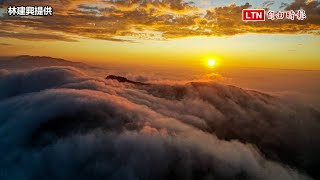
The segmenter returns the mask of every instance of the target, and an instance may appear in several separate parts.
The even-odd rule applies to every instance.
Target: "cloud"
[[[262,3],[262,6],[266,8],[267,8],[271,6],[276,2],[273,1],[266,1]]]
[[[307,0],[295,0],[295,1],[284,8],[287,10],[298,10],[302,9],[306,11],[307,17],[306,21],[303,21],[303,23],[307,24],[311,24],[320,25],[320,3],[319,1]]]
[[[0,76],[3,76],[9,74],[10,72],[5,69],[0,69]]]
[[[48,34],[55,33],[59,33],[65,36],[78,36],[82,37],[114,41],[132,41],[128,36],[135,40],[146,39],[163,39],[180,38],[192,36],[228,36],[246,33],[303,33],[319,35],[319,1],[313,1],[297,0],[290,4],[282,4],[283,8],[296,10],[301,8],[305,10],[307,14],[307,19],[303,21],[293,21],[289,20],[257,22],[250,22],[246,23],[241,20],[241,10],[252,6],[248,3],[241,5],[232,4],[227,6],[208,9],[201,9],[191,2],[188,3],[182,0],[174,1],[143,1],[139,0],[127,1],[83,1],[79,0],[75,1],[49,1],[34,2],[36,1],[9,1],[4,1],[0,2],[3,8],[13,4],[26,5],[52,5],[54,10],[54,15],[49,17],[30,18],[7,16],[0,17],[2,23],[1,30],[12,31],[19,31],[23,32],[26,28],[33,31]],[[270,1],[267,1],[263,4],[266,8],[274,2]],[[23,38],[24,36],[17,34],[16,38]],[[66,40],[58,36],[56,40]],[[153,34],[160,34],[159,37]],[[63,7],[59,4],[64,3]]]
[[[0,46],[11,46],[13,44],[4,43],[0,43]]]
[[[213,83],[192,83],[181,85],[165,85],[157,84],[146,86],[136,86],[89,76],[73,68],[67,67],[51,67],[19,72],[7,72],[0,76],[0,158],[0,179],[89,179],[259,179],[307,179],[320,177],[317,168],[320,161],[317,155],[320,149],[318,134],[320,127],[319,121],[320,113],[311,107],[298,106],[273,96],[255,91],[244,90],[237,87]]]
[[[32,41],[43,40],[60,41],[72,42],[76,42],[78,41],[71,38],[64,36],[53,34],[47,34],[41,33],[43,34],[36,33],[16,32],[12,32],[0,31],[0,37],[8,38],[12,38],[26,40],[34,40]]]

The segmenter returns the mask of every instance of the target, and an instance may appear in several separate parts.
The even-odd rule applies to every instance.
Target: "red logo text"
[[[265,21],[265,10],[263,9],[243,9],[242,12],[242,20],[245,21]]]

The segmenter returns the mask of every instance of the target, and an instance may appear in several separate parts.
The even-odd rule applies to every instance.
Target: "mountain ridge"
[[[89,65],[85,63],[79,62],[75,62],[59,58],[54,58],[46,56],[37,56],[23,55],[19,55],[21,56],[17,56],[5,57],[6,56],[0,57],[0,69],[5,69],[10,70],[14,69],[15,70],[23,70],[33,68],[43,67],[52,66],[70,66],[80,68],[94,68],[94,66]]]

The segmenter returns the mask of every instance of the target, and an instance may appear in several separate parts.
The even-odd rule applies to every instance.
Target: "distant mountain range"
[[[44,67],[57,66],[69,66],[74,67],[78,69],[85,70],[85,72],[93,74],[101,74],[99,75],[106,73],[107,68],[101,67],[97,67],[93,66],[80,62],[75,62],[62,59],[58,58],[54,58],[45,56],[38,56],[20,55],[22,56],[8,57],[0,57],[0,69],[5,69],[11,71],[18,71],[31,69]],[[121,83],[128,83],[136,85],[148,85],[150,84],[134,81],[128,80],[127,78],[120,76],[113,75],[109,75],[105,78],[108,79],[116,80]]]
[[[28,69],[41,67],[56,66],[70,66],[83,69],[84,68],[96,68],[96,67],[85,64],[86,63],[68,61],[63,59],[47,57],[45,56],[37,56],[21,55],[23,56],[9,57],[0,57],[0,69],[15,70],[23,70]]]

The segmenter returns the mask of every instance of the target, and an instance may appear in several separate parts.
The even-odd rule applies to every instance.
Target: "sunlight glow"
[[[214,67],[216,63],[214,59],[208,59],[208,63],[207,61],[209,67]]]

